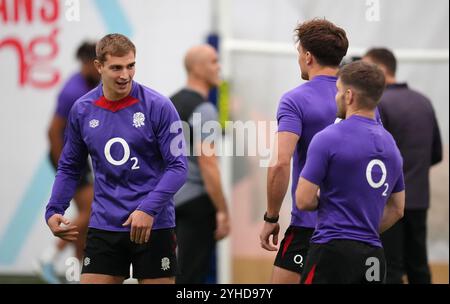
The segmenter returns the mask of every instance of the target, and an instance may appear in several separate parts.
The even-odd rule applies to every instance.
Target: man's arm
[[[57,100],[56,108],[48,129],[48,137],[50,145],[50,152],[51,160],[55,167],[57,167],[59,159],[61,155],[64,145],[64,141],[65,129],[69,119],[71,107],[73,106],[75,101],[80,97],[79,92],[72,91],[65,86],[59,94]]]
[[[71,226],[69,221],[63,217],[65,211],[68,207],[75,193],[80,176],[81,171],[85,164],[88,153],[86,146],[82,139],[77,119],[76,109],[70,113],[65,142],[58,164],[58,168],[49,202],[46,207],[45,218],[46,222],[55,236],[60,237],[65,240],[71,241],[75,240],[78,233],[75,226]],[[64,223],[69,227],[60,227]]]
[[[214,205],[216,210],[216,219],[217,227],[215,235],[216,239],[219,240],[224,238],[228,235],[230,230],[229,221],[229,214],[224,194],[222,189],[219,165],[214,149],[214,145],[204,141],[203,144],[198,144],[196,149],[199,149],[198,160],[199,167],[204,183],[206,190]]]
[[[303,211],[315,211],[319,206],[319,187],[323,182],[327,175],[330,160],[329,157],[329,147],[334,145],[333,139],[328,133],[321,132],[314,136],[308,148],[305,166],[303,167],[296,190],[296,207]]]
[[[187,177],[187,164],[184,137],[182,131],[182,125],[178,114],[170,101],[168,99],[162,106],[161,112],[155,110],[157,117],[154,118],[157,123],[157,128],[156,135],[163,162],[166,166],[165,171],[155,188],[150,192],[137,209],[146,213],[153,217],[159,213],[168,203],[172,199],[174,194],[184,185]]]
[[[278,132],[275,141],[275,152],[268,170],[267,185],[267,217],[272,218],[278,218],[280,209],[289,184],[290,176],[290,162],[295,150],[296,145],[300,137],[294,133],[288,132]],[[270,223],[265,221],[260,236],[261,247],[270,251],[276,251],[277,249],[274,245],[278,244],[279,223]],[[270,238],[271,234],[273,245],[270,242]]]
[[[164,207],[170,202],[176,192],[182,187],[186,180],[187,176],[187,163],[185,155],[185,146],[182,125],[178,115],[170,100],[164,100],[160,110],[154,109],[155,115],[152,119],[157,131],[155,132],[163,162],[166,166],[165,171],[156,186],[130,215],[122,225],[125,226],[130,226],[130,240],[138,244],[143,244],[149,241],[154,221],[155,216],[159,214]]]
[[[443,156],[442,151],[442,144],[440,132],[436,117],[435,116],[433,112],[434,117],[433,122],[433,135],[432,150],[432,154],[431,165],[434,165],[442,161]]]
[[[296,190],[296,207],[303,211],[315,211],[318,207],[318,198],[317,194],[319,189],[319,186],[313,183],[302,177],[300,177]]]
[[[379,115],[379,117],[384,128],[390,132],[391,132],[390,127],[391,127],[389,123],[389,117],[384,105],[383,100],[381,100],[378,105],[377,108],[377,112]]]
[[[405,191],[400,191],[402,192],[392,193],[387,202],[384,208],[383,215],[381,220],[379,230],[381,234],[392,226],[399,220],[403,217],[404,212],[405,200]]]
[[[268,169],[267,186],[267,217],[277,217],[281,208],[282,203],[288,187],[290,178],[290,167],[291,159],[294,153],[296,145],[300,138],[298,135],[290,132],[278,132],[275,141],[277,151],[275,153],[273,161]]]
[[[52,163],[57,167],[58,162],[63,149],[64,143],[64,131],[67,123],[66,119],[60,116],[55,114],[53,117],[48,130],[48,137],[50,145],[50,152]]]

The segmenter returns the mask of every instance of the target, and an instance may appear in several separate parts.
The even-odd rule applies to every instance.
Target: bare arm
[[[276,150],[272,160],[271,165],[268,170],[267,185],[267,216],[270,218],[274,218],[278,217],[281,206],[289,184],[290,174],[290,162],[295,150],[296,145],[300,137],[294,133],[288,132],[278,132],[276,136],[275,145]],[[260,234],[260,239],[261,247],[270,251],[276,251],[277,249],[274,245],[278,244],[279,223],[273,223],[265,222]],[[270,238],[271,234],[273,246],[270,242]]]
[[[277,152],[274,156],[273,162],[268,170],[267,185],[267,215],[270,217],[274,217],[278,216],[285,195],[289,184],[290,176],[290,164],[296,145],[300,138],[298,135],[288,132],[278,132],[276,140],[276,144]]]
[[[319,188],[319,186],[307,180],[302,177],[300,177],[296,190],[296,205],[300,210],[305,211],[313,211],[317,209],[318,205],[318,199],[317,195]]]
[[[50,149],[51,159],[53,163],[57,166],[64,144],[64,131],[67,123],[66,119],[63,118],[57,115],[54,115],[49,127],[48,132],[48,137],[50,144]]]
[[[217,224],[216,235],[216,239],[218,240],[222,239],[228,235],[230,231],[229,220],[229,215],[227,206],[221,183],[221,179],[218,160],[215,154],[214,144],[205,142],[202,144],[198,144],[196,149],[201,149],[199,154],[198,161],[199,167],[204,183],[207,192],[213,203],[216,210],[216,220]]]
[[[382,233],[387,230],[403,217],[404,212],[405,200],[405,191],[400,191],[402,192],[392,193],[386,204],[384,208],[383,215],[381,220],[379,229],[380,233]]]

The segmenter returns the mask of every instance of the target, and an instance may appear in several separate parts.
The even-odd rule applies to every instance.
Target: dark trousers
[[[391,284],[402,284],[402,275],[406,274],[410,284],[431,284],[431,276],[428,263],[426,242],[427,226],[426,222],[427,218],[427,210],[405,210],[404,217],[392,227],[380,236],[384,247],[387,264],[387,274],[386,283]]]
[[[216,242],[214,237],[214,233],[216,226],[215,209],[212,202],[207,195],[203,195],[176,208],[176,230],[178,246],[178,251],[179,273],[176,277],[176,284],[201,284],[206,282],[211,263],[211,259]]]

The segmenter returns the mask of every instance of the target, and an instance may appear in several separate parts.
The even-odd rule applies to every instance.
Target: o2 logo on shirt
[[[110,139],[105,145],[104,152],[105,156],[109,163],[116,166],[120,166],[124,164],[129,160],[133,162],[132,170],[136,170],[140,168],[138,164],[138,159],[137,157],[133,157],[130,159],[130,149],[128,143],[122,138],[118,137]],[[114,159],[111,154],[111,148],[114,143],[118,143],[122,145],[124,152],[122,159],[118,160]]]
[[[385,164],[380,160],[376,159],[372,159],[369,163],[366,169],[366,178],[369,184],[372,188],[377,189],[383,186],[384,185],[385,186],[385,190],[382,194],[383,196],[387,196],[387,193],[389,188],[389,184],[385,183],[387,175],[387,172]],[[372,176],[372,171],[374,166],[379,166],[382,172],[382,176],[380,180],[377,182],[373,181]]]

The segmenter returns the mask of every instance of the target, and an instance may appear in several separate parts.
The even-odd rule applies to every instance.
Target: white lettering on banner
[[[57,57],[60,49],[58,41],[59,29],[57,22],[59,18],[59,0],[24,1],[16,0],[6,1],[0,0],[0,26],[2,29],[0,36],[0,51],[7,49],[11,50],[17,54],[18,84],[21,87],[29,86],[39,89],[49,89],[55,87],[59,82],[61,78],[61,73],[59,68],[53,64]],[[22,24],[34,29],[37,25],[45,30],[40,33],[28,38],[16,34],[15,26],[22,26]],[[14,29],[8,33],[8,27],[3,28],[4,25]],[[3,54],[0,54],[0,60],[3,60]]]

